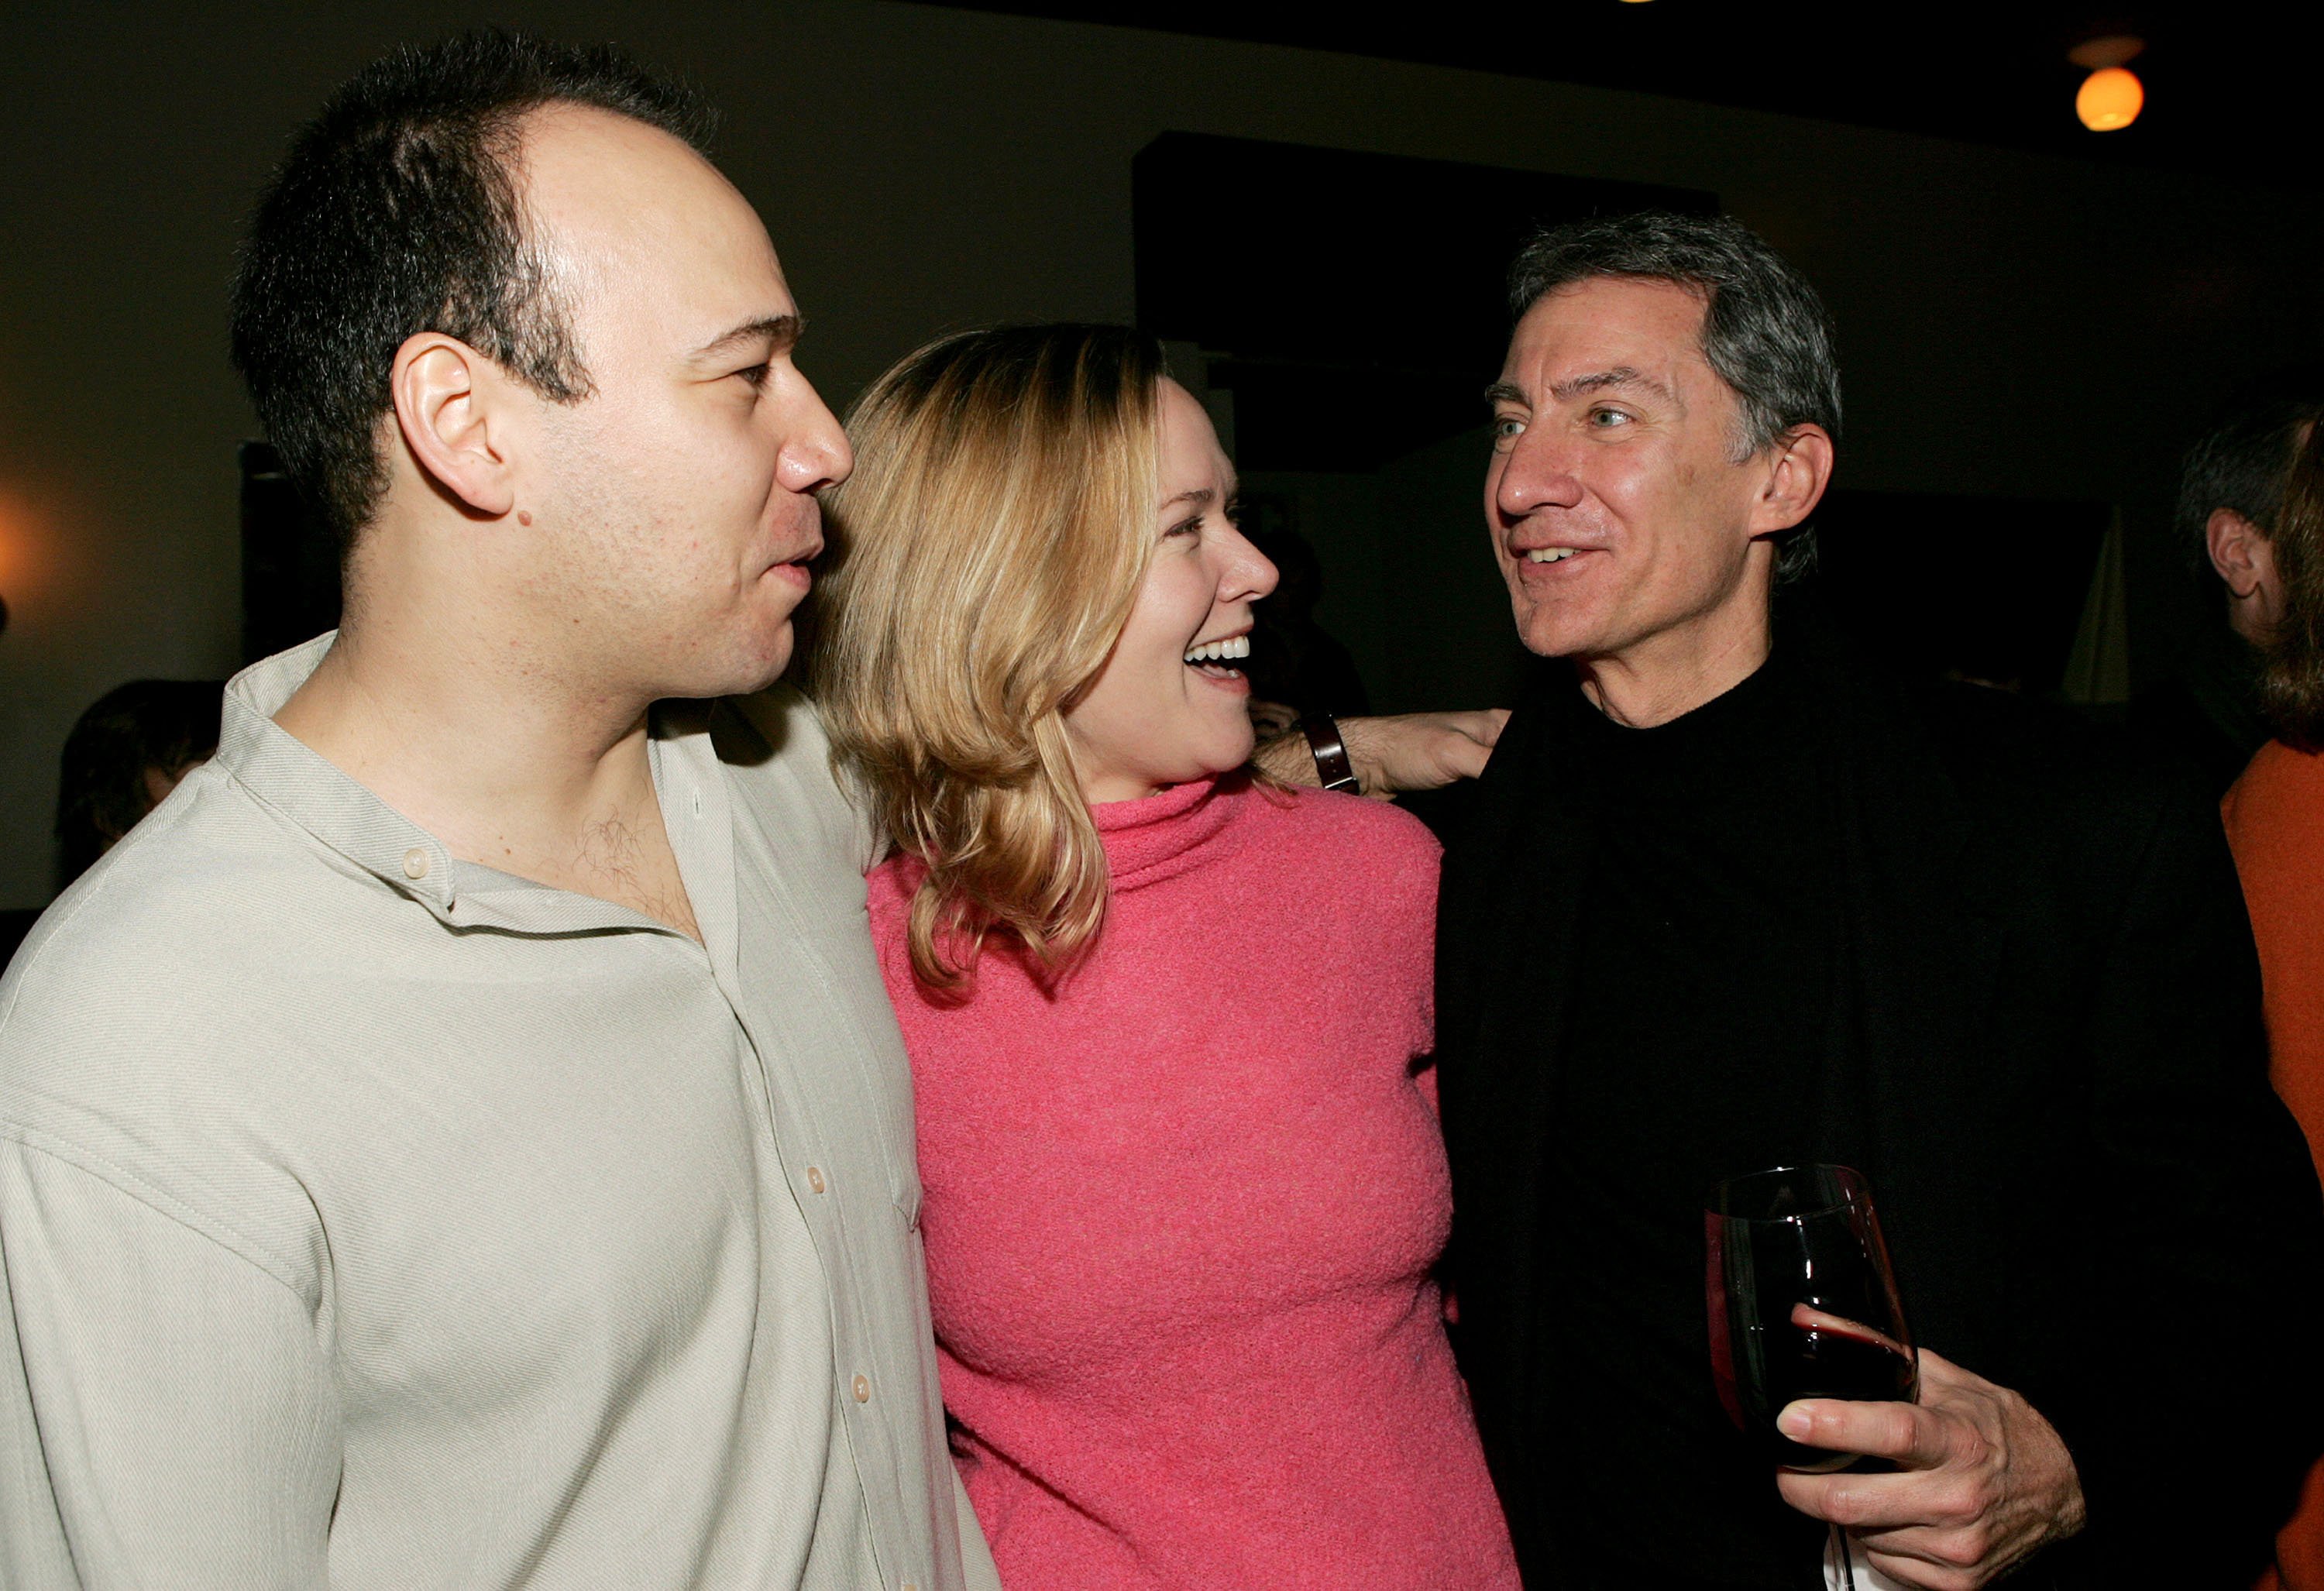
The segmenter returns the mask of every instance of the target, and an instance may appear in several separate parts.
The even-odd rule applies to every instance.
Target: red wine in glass
[[[1812,1473],[1836,1472],[1859,1461],[1858,1456],[1803,1446],[1780,1434],[1775,1421],[1786,1404],[1802,1398],[1913,1402],[1917,1392],[1917,1364],[1868,1185],[1860,1173],[1843,1166],[1782,1167],[1724,1181],[1714,1190],[1706,1208],[1706,1293],[1713,1375],[1729,1418],[1776,1467]],[[1853,1585],[1846,1543],[1836,1525],[1831,1540],[1846,1584]]]

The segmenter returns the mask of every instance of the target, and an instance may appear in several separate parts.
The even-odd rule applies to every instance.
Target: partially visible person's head
[[[931,986],[956,986],[991,926],[1006,927],[1050,966],[1065,965],[1102,924],[1108,885],[1103,853],[1086,804],[1135,796],[1240,766],[1253,745],[1238,658],[1274,572],[1232,526],[1233,474],[1199,405],[1167,376],[1158,344],[1128,328],[1067,325],[966,333],[920,349],[873,383],[850,418],[861,468],[828,501],[844,556],[829,582],[816,681],[834,738],[896,843],[931,866],[913,908],[910,942],[916,972]]]
[[[2283,579],[2274,543],[2292,464],[2309,431],[2324,417],[2324,369],[2310,367],[2277,372],[2238,393],[2228,401],[2190,450],[2183,464],[2177,520],[2182,542],[2196,565],[2209,568],[2224,584],[2229,625],[2248,642],[2265,645],[2282,612]]]
[[[1830,320],[1808,282],[1757,235],[1734,221],[1648,213],[1545,229],[1523,249],[1510,271],[1516,328],[1494,397],[1497,446],[1486,484],[1489,527],[1523,640],[1543,656],[1611,657],[1741,605],[1764,607],[1774,579],[1804,570],[1814,556],[1805,522],[1828,479],[1841,413]]]
[[[2301,750],[2324,751],[2324,425],[2307,423],[2275,495],[2267,541],[2275,586],[2273,610],[2259,641],[2263,660],[2260,679],[2261,706],[2279,737]]]
[[[287,469],[347,546],[349,628],[362,625],[370,602],[456,587],[534,667],[584,690],[698,696],[757,687],[780,671],[820,527],[812,492],[846,473],[845,439],[790,358],[800,317],[754,210],[698,152],[708,117],[692,96],[608,49],[575,49],[495,32],[385,57],[354,78],[299,136],[256,211],[235,284],[233,352]]]
[[[66,881],[81,874],[171,793],[185,774],[214,754],[219,740],[223,685],[213,681],[139,680],[116,687],[83,712],[63,748],[55,832],[62,846]]]

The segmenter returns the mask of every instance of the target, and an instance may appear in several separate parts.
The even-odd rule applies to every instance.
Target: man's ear
[[[2227,588],[2229,626],[2255,644],[2266,645],[2282,614],[2283,593],[2272,540],[2256,524],[2232,510],[2218,508],[2208,516],[2205,528],[2206,548],[2212,566]]]
[[[1753,509],[1749,531],[1755,538],[1788,529],[1805,520],[1819,501],[1830,482],[1834,464],[1834,445],[1829,434],[1821,427],[1809,423],[1786,433],[1771,450],[1772,459]]]
[[[2267,538],[2247,518],[2230,509],[2216,508],[2209,514],[2205,528],[2205,544],[2211,566],[2236,600],[2250,600],[2256,593],[2264,573],[2272,573],[2273,561]]]
[[[508,397],[508,382],[496,365],[468,345],[443,334],[430,332],[409,337],[398,349],[391,372],[391,394],[400,435],[420,468],[444,493],[476,515],[497,518],[512,510],[515,493],[513,476],[502,446],[507,428],[501,408]]]

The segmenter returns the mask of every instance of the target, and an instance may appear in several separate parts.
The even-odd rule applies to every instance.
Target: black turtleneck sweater
[[[1455,1202],[1456,1333],[1480,1429],[1529,1584],[1567,1590],[1818,1585],[1816,1524],[1781,1504],[1774,1476],[1728,1432],[1708,1372],[1701,1200],[1716,1179],[1784,1159],[1840,1160],[1871,1174],[1917,1341],[2028,1399],[2066,1439],[2089,1499],[2088,1528],[2019,1577],[2080,1589],[2149,1584],[2231,1591],[2259,1574],[2324,1428],[2296,1343],[2247,1332],[2222,1353],[2218,1321],[2318,1319],[2324,1217],[2305,1140],[2267,1086],[2255,958],[2214,801],[2181,776],[2065,716],[1992,691],[1907,687],[1855,658],[1808,605],[1777,606],[1773,664],[1721,701],[1642,735],[1608,725],[1549,664],[1526,694],[1446,854],[1438,942],[1438,1053]]]
[[[1818,733],[1788,660],[1777,658],[1724,695],[1663,726],[1628,730],[1591,713],[1582,738],[1595,825],[1545,1168],[1545,1274],[1563,1303],[1545,1349],[1572,1434],[1554,1497],[1563,1585],[1766,1587],[1816,1585],[1822,1529],[1781,1503],[1771,1467],[1744,1447],[1716,1396],[1707,1357],[1702,1210],[1718,1180],[1830,1153],[1817,1127],[1819,1071],[1834,1042],[1839,918],[1832,797],[1819,772]]]

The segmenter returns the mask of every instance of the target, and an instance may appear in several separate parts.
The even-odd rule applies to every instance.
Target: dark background
[[[1147,318],[1199,372],[1252,478],[1323,549],[1330,577],[1323,610],[1388,706],[1463,702],[1493,689],[1509,647],[1506,604],[1481,544],[1481,439],[1460,412],[1490,372],[1498,261],[1525,218],[1646,190],[1728,210],[1764,232],[1817,282],[1839,318],[1849,406],[1827,564],[1862,584],[1859,609],[1939,586],[1997,626],[2032,602],[2053,654],[2084,606],[2107,526],[2122,527],[2111,634],[2137,682],[2168,676],[2204,615],[2168,529],[2178,454],[2203,412],[2236,382],[2324,348],[2313,285],[2323,241],[2305,113],[2306,43],[2252,17],[2144,14],[2147,119],[2106,139],[2074,127],[2064,50],[2091,23],[2042,5],[1898,28],[1892,9],[1586,4],[1397,13],[1390,30],[1324,8],[1106,8],[1190,32],[872,1],[470,5],[401,1],[315,7],[16,5],[0,18],[0,908],[46,899],[56,757],[73,716],[105,689],[133,676],[224,675],[244,654],[239,445],[255,431],[224,357],[223,303],[236,226],[284,139],[336,81],[383,48],[486,19],[615,41],[695,77],[729,112],[721,161],[764,215],[812,323],[802,362],[838,405],[895,356],[945,328],[1010,318]],[[1267,160],[1328,161],[1330,151],[1376,158],[1358,179],[1263,180]],[[1239,167],[1169,133],[1271,144]],[[2080,677],[2102,699],[2124,684],[2116,657]]]

